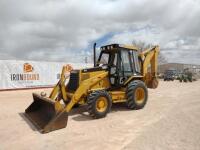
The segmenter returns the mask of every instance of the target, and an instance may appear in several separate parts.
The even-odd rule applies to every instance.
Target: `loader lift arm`
[[[62,99],[59,95],[61,92],[63,98],[65,97],[67,101],[67,93],[65,83],[66,79],[64,76],[65,70],[64,66],[63,68],[61,78],[57,84],[52,91],[49,97],[42,96],[35,93],[33,93],[33,97],[34,101],[25,111],[26,116],[37,126],[42,133],[47,133],[58,129],[65,128],[67,124],[68,118],[68,113],[76,103],[78,103],[80,99],[83,95],[87,95],[88,90],[92,88],[91,87],[99,82],[107,76],[109,74],[106,72],[97,75],[82,82],[77,89],[70,100],[69,103],[64,106],[60,102],[61,98]]]
[[[73,95],[70,101],[66,106],[64,109],[66,112],[69,112],[75,104],[79,102],[80,98],[84,95],[86,96],[87,95],[89,90],[90,90],[92,86],[96,84],[102,80],[109,75],[107,74],[109,73],[105,72],[103,73],[102,73],[96,76],[83,81],[80,85],[76,91]],[[59,111],[60,106],[59,108],[58,106],[58,108],[55,108]]]

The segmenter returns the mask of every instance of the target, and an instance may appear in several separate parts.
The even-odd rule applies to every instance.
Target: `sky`
[[[95,41],[98,47],[105,44],[117,43],[122,44],[132,44],[133,41],[140,41],[151,44],[159,45],[161,49],[161,54],[170,62],[200,64],[200,0],[111,0],[26,0],[0,0],[0,59],[6,59],[46,61],[83,62],[86,56],[90,57],[92,54],[92,46]]]

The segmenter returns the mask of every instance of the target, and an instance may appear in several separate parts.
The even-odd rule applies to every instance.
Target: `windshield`
[[[102,55],[100,57],[98,64],[101,65],[107,65],[109,60],[109,54],[107,53],[102,53]]]

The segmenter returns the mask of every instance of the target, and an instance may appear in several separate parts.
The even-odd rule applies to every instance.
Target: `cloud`
[[[200,2],[196,0],[175,1],[169,0],[165,0],[161,1],[157,0],[138,0],[134,1],[130,0],[66,0],[55,1],[51,0],[18,0],[17,3],[13,0],[1,0],[0,3],[0,59],[23,59],[36,60],[59,61],[83,61],[85,56],[89,55],[87,50],[92,42],[101,39],[102,43],[116,42],[123,43],[130,43],[134,40],[138,40],[161,45],[162,52],[170,62],[180,62],[189,63],[193,60],[200,64],[199,56],[200,46],[200,32],[199,28],[200,20]],[[106,37],[112,32],[112,36]]]

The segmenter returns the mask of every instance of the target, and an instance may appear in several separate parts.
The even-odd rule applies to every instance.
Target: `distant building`
[[[174,69],[178,71],[176,72],[183,72],[184,69],[187,69],[193,73],[195,73],[199,75],[200,75],[200,65],[189,64],[173,63],[166,63],[168,64],[163,64],[158,66],[158,71],[159,73],[163,73],[166,71],[164,70]]]

